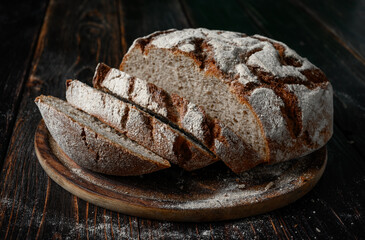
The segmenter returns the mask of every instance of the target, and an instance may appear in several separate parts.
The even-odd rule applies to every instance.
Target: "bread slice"
[[[111,68],[104,64],[98,64],[93,81],[94,87],[109,92],[147,112],[164,122],[185,135],[186,139],[190,139],[194,142],[215,153],[221,159],[235,172],[241,172],[251,168],[262,162],[254,151],[246,144],[231,130],[220,123],[217,119],[213,119],[206,114],[204,109],[174,94],[172,95],[150,83],[138,78],[133,77],[116,69]]]
[[[93,116],[112,127],[132,140],[164,158],[173,163],[189,171],[204,167],[219,160],[213,154],[192,141],[181,133],[147,113],[126,102],[122,101],[111,95],[98,90],[76,80],[68,80],[67,85],[66,98],[69,103],[75,107]]]
[[[106,174],[123,176],[138,175],[149,173],[170,167],[170,163],[166,160],[132,141],[122,134],[118,133],[112,128],[89,115],[73,107],[63,100],[50,96],[42,96],[36,97],[35,102],[38,106],[46,125],[52,136],[58,144],[68,156],[81,166],[90,170]]]
[[[170,30],[154,33],[148,36],[137,39],[124,57],[120,66],[120,70],[164,88],[167,92],[176,94],[203,107],[208,115],[217,119],[236,134],[243,142],[255,150],[262,161],[272,163],[283,161],[308,154],[324,145],[332,137],[333,127],[333,108],[332,87],[323,72],[283,43],[259,35],[249,36],[241,33],[201,29]]]

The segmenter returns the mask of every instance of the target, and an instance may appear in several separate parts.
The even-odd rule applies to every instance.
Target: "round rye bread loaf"
[[[242,172],[261,163],[275,163],[306,155],[324,146],[333,134],[333,96],[332,86],[323,72],[307,60],[299,55],[285,44],[259,35],[248,36],[242,33],[201,29],[168,30],[154,33],[145,37],[136,39],[125,56],[120,66],[120,70],[153,84],[167,92],[176,105],[183,105],[184,109],[178,113],[182,116],[188,115],[195,120],[192,127],[184,128],[179,118],[166,119],[197,139],[227,164],[234,172]],[[201,109],[202,115],[194,118],[189,112],[193,112],[196,105]]]

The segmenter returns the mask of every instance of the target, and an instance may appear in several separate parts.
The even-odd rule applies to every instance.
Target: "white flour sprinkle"
[[[176,31],[159,35],[152,40],[151,44],[159,48],[165,48],[167,49],[176,47],[183,51],[188,53],[196,50],[192,43],[197,39],[205,39],[207,44],[212,48],[213,57],[217,65],[222,71],[238,77],[239,81],[243,84],[257,81],[256,77],[251,73],[247,66],[258,67],[264,71],[279,77],[297,77],[303,80],[307,79],[300,71],[317,68],[305,58],[300,57],[296,52],[283,43],[258,35],[250,37],[240,33],[226,31],[224,32],[202,28],[197,29],[185,29],[180,31]],[[286,57],[291,57],[301,64],[298,67],[281,64],[278,53],[274,46],[269,41],[282,45],[285,49],[284,53]],[[251,51],[258,50],[247,59],[243,59],[243,56]]]

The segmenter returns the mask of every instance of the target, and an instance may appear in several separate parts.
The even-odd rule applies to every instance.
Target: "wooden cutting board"
[[[311,190],[322,176],[327,160],[326,146],[305,157],[273,165],[262,165],[240,175],[234,174],[224,164],[219,162],[200,170],[188,172],[176,167],[141,176],[127,177],[116,177],[95,173],[79,166],[62,151],[50,135],[42,119],[38,126],[35,136],[35,148],[39,162],[48,175],[57,183],[65,189],[80,198],[99,206],[129,215],[162,220],[197,222],[235,219],[267,212],[287,205],[297,200]]]

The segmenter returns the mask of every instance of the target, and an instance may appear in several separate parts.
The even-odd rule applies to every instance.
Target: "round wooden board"
[[[141,176],[129,177],[118,177],[99,174],[80,167],[64,153],[50,135],[42,119],[38,126],[35,136],[35,147],[37,156],[42,167],[53,180],[65,189],[80,198],[99,206],[129,215],[162,220],[194,222],[213,221],[235,219],[267,212],[284,206],[295,201],[311,190],[322,176],[327,160],[326,146],[305,157],[273,165],[262,165],[240,175],[234,174],[223,163],[216,163],[203,169],[192,172],[187,172],[176,167]]]

